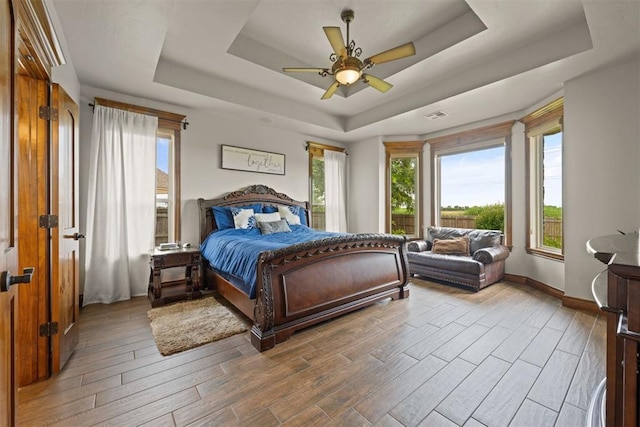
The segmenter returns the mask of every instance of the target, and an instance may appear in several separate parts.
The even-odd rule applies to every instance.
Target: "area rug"
[[[211,297],[183,302],[151,309],[147,313],[151,323],[151,329],[160,353],[165,356],[193,348],[243,332],[248,329],[246,324],[227,308]]]

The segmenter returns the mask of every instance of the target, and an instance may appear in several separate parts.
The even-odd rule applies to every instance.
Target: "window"
[[[527,214],[528,229],[527,252],[557,259],[563,259],[562,158],[562,131],[563,99],[561,98],[521,119],[525,126],[526,139],[527,189]]]
[[[511,129],[514,122],[510,121],[495,125],[431,139],[427,141],[431,149],[432,180],[432,223],[436,226],[487,229],[498,229],[504,232],[506,245],[510,245],[511,239]]]
[[[174,215],[169,215],[169,213],[174,211],[175,203],[175,189],[174,178],[175,174],[173,157],[174,151],[174,139],[173,131],[169,129],[159,129],[157,139],[156,154],[156,223],[155,243],[157,247],[160,243],[173,242],[177,240],[175,234],[175,220]]]
[[[438,224],[447,227],[500,230],[504,232],[505,170],[505,147],[504,140],[497,140],[496,146],[490,145],[461,153],[441,153],[436,156],[437,183],[439,183]]]
[[[145,107],[138,106],[100,98],[94,98],[98,104],[105,106],[158,117],[158,125],[156,149],[156,215],[154,219],[156,223],[156,234],[155,239],[156,245],[167,242],[180,242],[180,144],[181,128],[186,129],[187,122],[185,120],[186,116]]]
[[[159,117],[157,138],[156,171],[156,244],[167,242],[180,242],[180,236],[180,134],[179,122],[163,120]]]
[[[386,233],[405,235],[410,238],[420,238],[422,234],[422,200],[421,196],[422,178],[422,153],[425,141],[416,142],[385,142],[386,158]]]
[[[309,169],[310,215],[311,227],[317,230],[326,230],[325,201],[325,175],[324,150],[331,150],[343,152],[343,148],[312,142],[307,142],[307,149],[309,153]]]

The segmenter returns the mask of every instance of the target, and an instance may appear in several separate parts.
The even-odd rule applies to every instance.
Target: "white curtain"
[[[325,200],[326,230],[336,232],[347,232],[346,209],[346,153],[332,150],[324,150],[325,186]]]
[[[149,279],[149,251],[154,246],[155,224],[155,182],[157,117],[149,116],[96,105],[94,111],[89,170],[87,212],[84,305],[95,303],[109,303],[128,299],[133,296],[146,295]]]

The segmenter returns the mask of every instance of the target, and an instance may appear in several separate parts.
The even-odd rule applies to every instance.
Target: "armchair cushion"
[[[469,247],[469,240],[468,236],[462,236],[457,238],[445,239],[434,239],[433,243],[432,252],[435,253],[453,255],[463,255],[470,256]]]
[[[509,255],[509,249],[505,246],[499,245],[501,246],[495,246],[478,249],[473,255],[473,259],[480,262],[484,264],[490,264],[494,262],[499,261],[506,259]]]
[[[454,271],[458,273],[473,275],[477,276],[482,273],[484,267],[482,263],[471,259],[470,257],[451,255],[439,254],[431,252],[425,253],[408,253],[407,256],[411,267],[412,262],[428,268],[436,269],[442,271]]]
[[[502,241],[502,232],[498,230],[471,230],[468,235],[470,242],[470,252],[471,254],[475,253],[478,249],[493,247],[501,245]]]
[[[431,242],[426,241],[422,240],[416,240],[408,242],[407,246],[407,250],[410,252],[421,252],[428,251],[430,250],[432,245]]]

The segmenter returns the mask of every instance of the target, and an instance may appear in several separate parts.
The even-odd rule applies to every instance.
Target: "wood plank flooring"
[[[109,305],[93,305],[82,309],[80,323],[81,341],[65,369],[53,379],[19,389],[18,421],[20,426],[89,426],[93,425],[206,426],[224,425],[287,426],[583,426],[589,399],[604,374],[605,319],[598,315],[563,308],[559,301],[527,286],[501,282],[476,293],[412,278],[410,299],[386,301],[294,334],[290,340],[260,354],[249,344],[249,332],[164,358],[155,347],[146,313],[150,306],[146,297]]]

